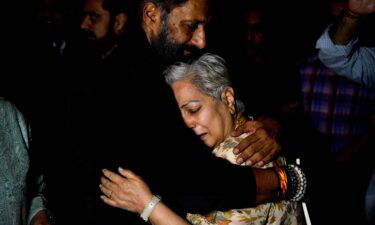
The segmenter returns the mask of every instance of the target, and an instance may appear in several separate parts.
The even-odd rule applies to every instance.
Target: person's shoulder
[[[0,114],[3,115],[1,116],[6,115],[12,112],[18,112],[18,111],[15,105],[13,104],[8,100],[3,97],[0,97]]]
[[[21,113],[15,105],[5,98],[1,97],[0,98],[0,119],[5,125],[13,122],[23,120],[23,117]],[[5,122],[6,120],[6,124]]]

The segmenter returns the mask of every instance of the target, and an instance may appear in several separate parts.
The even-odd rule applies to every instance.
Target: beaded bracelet
[[[304,196],[306,192],[307,186],[307,182],[306,177],[302,170],[302,169],[297,166],[293,165],[288,165],[294,172],[297,178],[296,192],[292,194],[290,200],[293,201],[300,201]]]
[[[294,196],[296,195],[298,186],[298,180],[297,176],[295,172],[291,166],[286,166],[284,167],[287,174],[288,182],[288,192],[286,198],[286,199],[290,199]]]

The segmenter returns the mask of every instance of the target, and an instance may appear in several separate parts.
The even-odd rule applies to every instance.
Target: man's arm
[[[375,68],[372,66],[375,62],[375,48],[371,47],[362,47],[356,48],[357,41],[356,34],[356,30],[361,21],[369,14],[375,12],[375,0],[349,0],[349,5],[348,7],[336,23],[331,26],[329,26],[317,42],[316,48],[319,48],[319,58],[327,67],[333,70],[338,74],[360,83],[368,87],[373,88],[375,87]]]

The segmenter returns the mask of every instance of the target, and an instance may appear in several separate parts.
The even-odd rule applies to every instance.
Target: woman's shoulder
[[[239,142],[251,134],[248,133],[245,133],[238,137],[233,137],[231,136],[227,138],[216,148],[211,152],[217,157],[222,158],[227,160],[231,163],[237,165],[237,157],[233,152],[234,147],[236,147],[239,143]]]

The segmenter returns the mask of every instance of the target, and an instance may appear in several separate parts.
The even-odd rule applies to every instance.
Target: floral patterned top
[[[284,201],[279,201],[279,202],[260,204],[252,208],[238,209],[234,209],[223,212],[224,211],[213,211],[206,215],[194,214],[187,214],[188,221],[195,225],[260,225],[262,224],[277,225],[281,224],[296,225],[302,224],[302,215],[301,206],[298,202]],[[250,134],[246,133],[238,137],[229,137],[213,150],[213,154],[217,157],[226,159],[233,164],[236,164],[236,157],[233,152],[233,149],[239,142]],[[283,157],[279,157],[278,159],[265,165],[260,168],[268,168],[272,167],[276,164],[280,166],[285,165],[286,161]],[[245,167],[245,164],[240,165]]]

